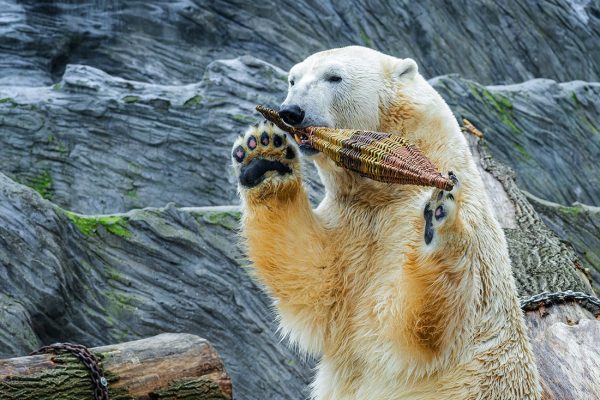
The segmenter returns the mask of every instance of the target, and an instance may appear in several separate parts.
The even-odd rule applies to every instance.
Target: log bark
[[[228,400],[232,399],[232,388],[230,379],[219,356],[209,342],[196,336],[187,334],[162,334],[151,338],[90,349],[101,359],[102,366],[109,383],[109,395],[111,400],[165,399]],[[0,400],[37,400],[41,399],[88,400],[92,398],[92,387],[87,369],[71,354],[46,354],[0,360]]]
[[[555,304],[550,307],[542,307],[534,311],[528,311],[525,315],[532,347],[536,357],[542,385],[544,400],[557,399],[600,399],[600,340],[600,323],[593,314],[576,303]]]

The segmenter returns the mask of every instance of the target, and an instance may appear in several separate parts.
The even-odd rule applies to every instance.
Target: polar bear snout
[[[284,121],[285,122],[290,125],[295,126],[299,125],[304,119],[305,111],[297,105],[294,104],[290,105],[282,105],[279,111],[279,114]]]

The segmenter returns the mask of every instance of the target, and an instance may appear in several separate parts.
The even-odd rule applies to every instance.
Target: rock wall
[[[1,0],[0,5],[2,12],[0,48],[8,57],[0,58],[0,70],[8,72],[0,76],[0,84],[48,85],[58,82],[68,64],[92,65],[112,75],[134,80],[166,84],[195,83],[201,78],[203,70],[212,60],[252,55],[286,69],[313,52],[349,44],[361,44],[389,53],[417,58],[426,76],[432,76],[457,72],[484,84],[518,82],[537,77],[566,81],[575,80],[599,81],[600,67],[596,61],[600,55],[597,43],[600,39],[600,2],[596,0],[471,1],[461,0],[451,2],[396,0],[325,0],[265,0],[257,3],[240,0],[180,0],[172,2],[135,0],[124,2],[102,1],[69,1]]]

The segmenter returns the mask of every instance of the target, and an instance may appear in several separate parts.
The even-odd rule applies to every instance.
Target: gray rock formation
[[[0,0],[0,47],[0,85],[49,85],[59,81],[67,64],[84,64],[94,66],[112,75],[134,80],[167,84],[194,83],[201,78],[203,69],[212,60],[251,54],[285,69],[311,53],[329,48],[352,44],[366,45],[393,54],[415,57],[428,77],[455,72],[484,84],[518,82],[537,77],[566,81],[577,79],[596,82],[599,76],[600,4],[599,0],[511,1],[501,3],[490,1],[415,2],[407,0],[360,0],[296,1],[292,0],[251,2],[240,0],[180,0],[175,2],[145,1],[110,2],[100,1],[55,1],[51,2]]]
[[[160,207],[172,201],[179,206],[206,206],[238,203],[234,182],[226,163],[234,136],[259,117],[252,109],[258,103],[274,106],[280,103],[285,92],[285,72],[252,56],[237,59],[213,62],[209,65],[201,82],[189,85],[167,86],[123,80],[86,66],[68,66],[62,80],[52,87],[0,87],[0,128],[5,134],[0,136],[0,169],[14,179],[29,185],[63,208],[84,213],[114,213],[147,206]],[[486,87],[457,76],[445,76],[430,80],[452,107],[458,119],[467,118],[483,130],[493,157],[516,170],[519,186],[539,197],[566,205],[576,201],[595,206],[600,198],[600,181],[596,159],[600,159],[600,132],[596,122],[600,113],[600,84],[579,82],[559,84],[546,80],[535,80],[516,85]],[[570,235],[579,232],[587,237],[583,244],[600,240],[600,232],[592,226],[567,225],[562,229]],[[308,165],[307,178],[314,203],[320,198],[321,188],[314,170]],[[583,259],[584,267],[600,270],[598,247],[587,247],[586,252],[594,255]]]
[[[600,157],[600,83],[578,81],[563,83],[542,79],[531,80],[524,83],[504,86],[485,86],[454,76],[434,78],[432,83],[450,105],[459,120],[466,118],[483,131],[493,157],[500,162],[509,166],[517,172],[517,182],[521,188],[537,196],[551,201],[569,205],[576,201],[595,206],[600,206],[600,175],[597,170]]]
[[[310,362],[299,356],[277,338],[269,301],[246,272],[244,255],[235,247],[238,212],[235,208],[179,209],[171,206],[161,209],[150,208],[112,216],[81,216],[61,209],[40,197],[38,193],[0,174],[0,358],[25,354],[43,345],[59,341],[71,341],[92,346],[146,337],[165,332],[196,333],[209,340],[221,355],[232,378],[236,399],[292,399],[305,392],[311,373]]]
[[[251,123],[258,121],[258,114],[253,110],[256,104],[275,106],[281,102],[287,86],[286,73],[251,56],[238,59],[212,62],[200,83],[180,86],[167,86],[128,81],[114,77],[94,68],[76,65],[68,66],[62,80],[52,87],[0,87],[0,169],[16,180],[28,184],[64,208],[83,213],[114,213],[147,206],[162,206],[170,202],[183,206],[231,204],[237,201],[235,186],[227,167],[231,144],[236,136]]]
[[[1,89],[4,139],[0,168],[18,180],[47,191],[47,197],[64,207],[78,212],[91,213],[119,212],[144,206],[161,206],[170,201],[183,205],[229,204],[235,196],[234,186],[229,181],[225,166],[230,144],[238,131],[253,120],[251,116],[254,103],[271,99],[282,92],[284,73],[260,61],[247,59],[212,63],[201,83],[181,86],[162,86],[122,80],[94,68],[83,66],[69,66],[60,82],[52,87],[32,88],[5,87]],[[270,81],[262,71],[266,69],[272,73]],[[183,190],[172,190],[174,186]]]

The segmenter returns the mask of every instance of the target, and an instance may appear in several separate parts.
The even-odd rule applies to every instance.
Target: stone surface
[[[0,170],[17,180],[33,187],[64,208],[83,213],[114,213],[147,206],[163,206],[171,201],[181,206],[196,206],[230,204],[237,201],[234,182],[229,169],[230,146],[235,137],[250,124],[259,120],[254,108],[258,103],[276,107],[282,100],[287,86],[286,75],[283,71],[255,58],[243,57],[238,59],[210,63],[200,83],[178,86],[154,85],[116,78],[94,68],[77,65],[68,66],[62,80],[52,87],[0,87]]]
[[[209,61],[251,54],[286,69],[312,52],[352,44],[367,45],[398,56],[409,56],[418,60],[425,75],[431,77],[442,74],[457,73],[485,84],[518,82],[537,77],[566,81],[577,79],[597,82],[599,74],[600,0],[467,1],[463,0],[449,2],[396,0],[357,0],[297,1],[293,0],[252,2],[241,0],[180,0],[172,2],[135,0],[124,2],[90,1],[70,1],[0,0],[0,84],[49,85],[59,81],[67,64],[87,64],[124,78],[164,84],[193,83],[200,79]]]
[[[147,206],[161,207],[170,201],[181,207],[232,204],[239,202],[228,164],[230,145],[234,137],[259,117],[253,110],[256,103],[277,106],[285,94],[285,72],[252,56],[213,62],[208,67],[202,80],[196,84],[169,86],[123,80],[91,67],[76,65],[68,66],[61,82],[51,87],[0,87],[0,169],[11,177],[32,187],[63,208],[85,213],[114,213]],[[516,170],[518,186],[544,199],[566,205],[576,201],[595,206],[600,198],[600,176],[596,160],[600,159],[600,128],[597,121],[600,114],[600,83],[573,82],[560,84],[547,80],[534,80],[516,85],[486,87],[453,75],[435,78],[430,81],[450,104],[459,119],[467,118],[483,130],[492,156]],[[600,240],[599,229],[580,229],[577,225],[565,224],[559,237],[580,236],[579,249],[593,255],[582,260],[586,268],[599,268],[600,249],[592,244]],[[320,198],[322,191],[313,167],[309,165],[306,175],[314,204]]]
[[[600,157],[600,83],[579,81],[563,83],[542,79],[536,79],[519,84],[502,86],[485,86],[454,76],[443,76],[430,81],[446,100],[460,120],[466,118],[483,131],[493,157],[517,172],[517,183],[523,189],[544,199],[568,205],[576,201],[595,206],[600,206],[600,178],[598,161]]]
[[[175,332],[200,334],[215,346],[232,378],[236,399],[292,399],[305,392],[311,373],[311,363],[298,355],[277,337],[269,300],[247,274],[245,257],[235,248],[238,212],[233,208],[179,209],[172,206],[160,209],[149,208],[118,215],[98,217],[82,217],[65,211],[40,197],[38,193],[0,174],[0,354],[0,358],[25,354],[43,345],[59,341],[70,341],[92,346],[114,343],[152,336],[164,332]]]

